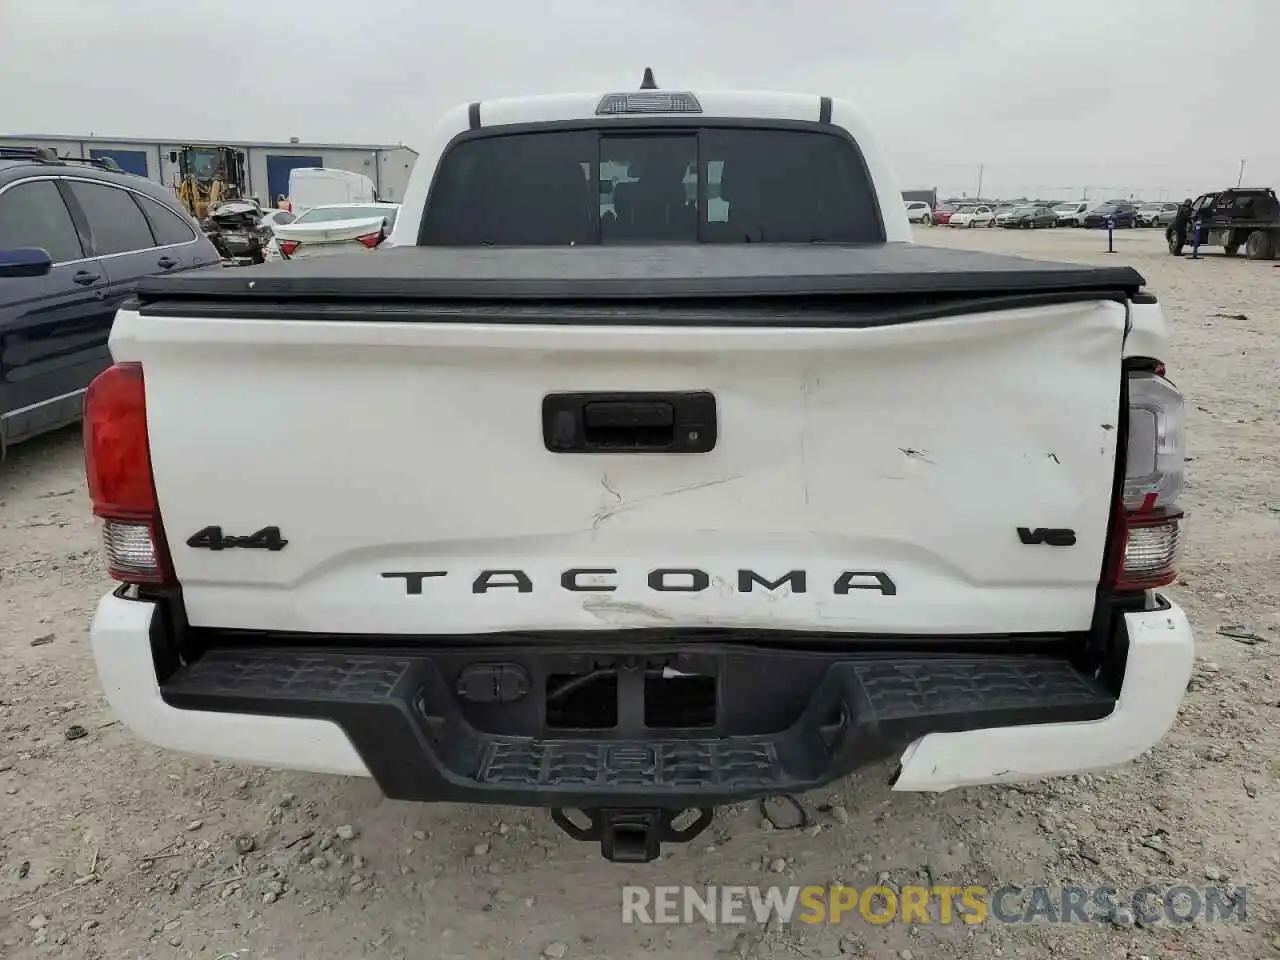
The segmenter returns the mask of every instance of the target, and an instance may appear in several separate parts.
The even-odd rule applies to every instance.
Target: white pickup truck
[[[652,90],[486,101],[446,114],[418,164],[388,247],[372,255],[192,273],[149,281],[118,315],[109,341],[114,363],[87,391],[85,437],[88,484],[118,589],[101,599],[90,632],[100,680],[116,714],[140,737],[174,750],[275,767],[372,777],[394,799],[538,805],[613,860],[642,861],[704,829],[718,804],[815,789],[878,759],[897,758],[892,788],[917,792],[1039,778],[1125,763],[1158,742],[1172,724],[1193,664],[1193,634],[1182,611],[1158,590],[1176,579],[1183,463],[1183,399],[1166,376],[1162,309],[1132,268],[1052,263],[913,245],[898,187],[872,135],[851,105],[821,96]]]

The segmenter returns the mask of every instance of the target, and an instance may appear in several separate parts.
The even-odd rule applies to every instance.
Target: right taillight
[[[1174,385],[1160,373],[1152,370],[1134,370],[1128,376],[1129,401],[1123,498],[1126,510],[1144,510],[1172,506],[1180,495],[1183,484],[1184,454],[1184,408],[1182,395]]]
[[[171,579],[171,566],[161,524],[150,458],[143,373],[140,363],[116,363],[97,376],[86,390],[83,421],[83,439],[86,478],[94,513],[102,522],[102,537],[110,576],[127,583],[160,584]]]
[[[279,250],[283,257],[288,258],[294,253],[299,245],[299,241],[291,240],[280,240],[278,243]]]
[[[1123,445],[1125,459],[1123,485],[1113,528],[1114,586],[1117,591],[1135,591],[1164,586],[1176,580],[1183,514],[1176,504],[1183,488],[1185,448],[1184,433],[1184,403],[1180,391],[1165,377],[1163,364],[1153,368],[1133,369],[1127,373],[1128,410],[1127,415],[1128,430]]]

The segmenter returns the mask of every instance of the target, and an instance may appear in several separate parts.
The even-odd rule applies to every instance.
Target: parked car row
[[[934,211],[932,221],[940,225],[968,228],[979,227],[994,227],[1030,229],[1056,227],[1058,223],[1057,215],[1049,206],[1035,204],[966,204],[950,209],[939,208]]]
[[[1114,200],[1098,203],[1084,200],[1048,203],[1038,201],[1015,203],[949,201],[932,206],[922,201],[904,201],[909,222],[969,228],[993,227],[1030,229],[1061,226],[1127,229],[1139,227],[1165,227],[1169,252],[1178,256],[1195,235],[1192,222],[1201,222],[1200,245],[1221,246],[1226,256],[1233,256],[1243,248],[1250,259],[1269,259],[1280,256],[1280,202],[1269,188],[1237,188],[1208,194],[1183,202]]]
[[[1158,227],[1172,223],[1177,214],[1178,204],[1169,202],[1150,202],[1139,204],[1131,201],[1117,200],[1100,203],[1082,200],[1053,203],[1022,202],[1018,203],[941,203],[929,210],[928,205],[921,202],[906,203],[910,222],[968,228],[979,227],[998,227],[1032,229],[1065,226],[1096,228],[1105,228],[1109,220],[1116,229],[1146,226]]]

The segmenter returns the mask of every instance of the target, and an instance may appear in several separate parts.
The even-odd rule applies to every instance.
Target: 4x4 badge
[[[213,525],[204,528],[189,537],[186,542],[187,546],[197,549],[205,549],[217,551],[233,548],[264,549],[272,551],[282,550],[289,542],[282,537],[279,527],[275,526],[264,527],[252,534],[245,536],[226,535],[220,526]]]

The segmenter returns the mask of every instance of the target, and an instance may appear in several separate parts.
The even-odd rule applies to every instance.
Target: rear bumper
[[[1163,609],[1124,614],[1123,619],[1127,642],[1127,654],[1120,694],[1110,715],[1095,721],[970,730],[962,733],[931,733],[911,744],[901,758],[901,771],[893,787],[898,790],[942,791],[961,786],[1022,781],[1113,767],[1135,759],[1160,741],[1172,726],[1193,670],[1194,636],[1183,609],[1166,601]]]
[[[178,752],[276,768],[346,775],[370,776],[370,771],[340,727],[331,721],[285,716],[262,716],[182,710],[168,705],[161,696],[151,638],[163,628],[157,604],[123,598],[114,592],[102,598],[90,626],[90,638],[100,683],[116,717],[139,737],[154,744]]]
[[[1158,741],[1171,725],[1191,673],[1193,642],[1187,619],[1177,607],[1123,615],[1117,622],[1127,648],[1118,698],[1062,660],[1046,654],[927,654],[804,652],[723,643],[628,645],[641,665],[660,662],[716,678],[719,710],[705,728],[643,729],[644,670],[618,671],[618,724],[609,730],[550,731],[544,692],[548,673],[569,675],[627,654],[543,644],[487,650],[476,646],[338,649],[278,645],[216,648],[158,681],[153,645],[165,619],[154,604],[112,594],[101,601],[90,632],[102,686],[117,716],[139,736],[168,749],[247,763],[328,773],[373,776],[387,795],[396,799],[505,803],[550,807],[711,806],[756,796],[817,788],[876,760],[901,755],[895,790],[943,790],[962,785],[1023,780],[1113,766],[1135,757]],[[503,668],[463,684],[460,668],[482,662]]]

